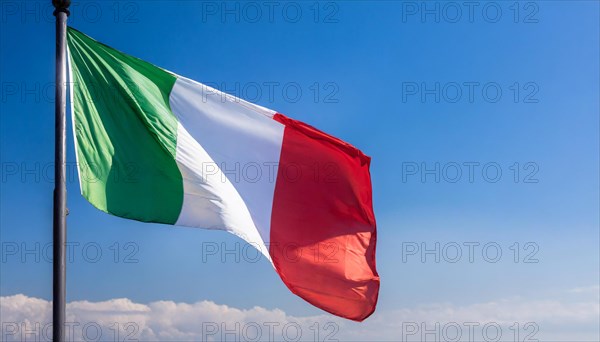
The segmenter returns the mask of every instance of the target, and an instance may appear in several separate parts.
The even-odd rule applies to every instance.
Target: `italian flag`
[[[113,49],[72,28],[68,28],[68,50],[73,126],[81,192],[92,205],[112,215],[140,221],[227,231],[252,244],[267,258],[290,290],[310,303],[330,313],[361,322],[375,311],[380,283],[375,264],[376,230],[369,168],[370,158],[351,145],[308,125],[266,108],[245,101]]]

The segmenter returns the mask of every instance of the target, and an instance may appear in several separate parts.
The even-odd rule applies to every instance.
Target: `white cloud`
[[[593,286],[579,287],[569,290],[570,293],[589,293],[593,294],[600,295],[600,287],[599,285],[595,285]]]
[[[600,315],[597,287],[589,287],[566,291],[553,299],[539,300],[529,300],[525,298],[512,298],[461,306],[443,303],[389,311],[379,311],[363,323],[354,323],[327,314],[304,317],[294,317],[279,309],[267,309],[259,307],[240,309],[205,301],[190,304],[161,301],[145,304],[135,303],[128,299],[116,299],[100,302],[78,301],[69,303],[67,309],[67,321],[71,323],[68,328],[70,340],[169,341],[202,340],[215,340],[307,341],[348,340],[441,341],[445,340],[476,341],[488,340],[521,341],[528,337],[532,340],[561,340],[596,341],[600,338],[597,325]],[[51,340],[51,301],[20,295],[0,297],[0,309],[2,324],[2,341]]]

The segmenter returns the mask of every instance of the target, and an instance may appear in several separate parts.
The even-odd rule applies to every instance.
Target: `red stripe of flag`
[[[317,307],[336,315],[357,321],[362,321],[374,312],[376,306],[380,282],[375,263],[376,225],[372,205],[372,193],[369,169],[370,158],[354,147],[313,127],[277,113],[273,119],[285,125],[283,141],[271,216],[270,251],[276,270],[290,290]]]

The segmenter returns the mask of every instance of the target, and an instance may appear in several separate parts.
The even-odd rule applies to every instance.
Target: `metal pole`
[[[54,14],[56,18],[56,69],[55,118],[55,179],[53,221],[53,341],[58,342],[65,341],[66,281],[66,217],[67,213],[66,200],[66,80],[66,24],[69,11],[70,0],[52,0],[55,9]]]

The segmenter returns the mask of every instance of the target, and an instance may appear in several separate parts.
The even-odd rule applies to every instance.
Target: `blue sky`
[[[378,230],[377,263],[382,282],[377,314],[436,302],[469,305],[506,298],[546,299],[574,289],[599,285],[599,4],[593,1],[478,2],[471,13],[462,3],[428,2],[276,2],[272,12],[265,3],[179,1],[119,2],[78,2],[69,20],[72,26],[106,44],[174,72],[229,92],[313,125],[355,145],[373,158],[371,171]],[[74,172],[68,185],[68,240],[73,242],[74,262],[68,264],[68,301],[102,301],[123,297],[139,303],[167,300],[189,303],[204,300],[239,308],[278,308],[295,317],[322,313],[289,292],[265,259],[253,262],[243,255],[237,263],[232,256],[206,255],[206,244],[245,251],[242,241],[225,233],[134,222],[107,215],[93,208],[80,194]],[[53,135],[54,23],[47,2],[1,2],[1,158],[2,162],[1,223],[2,256],[0,290],[2,297],[19,294],[51,300],[51,263],[44,259],[44,246],[51,241]],[[422,247],[432,249],[439,243],[440,263],[428,254],[422,262]],[[68,134],[68,162],[75,164],[72,136]],[[458,244],[463,257],[450,263]],[[466,256],[470,242],[474,247],[473,263]],[[498,249],[503,253],[498,262],[492,262]],[[97,246],[103,254],[93,263]]]

